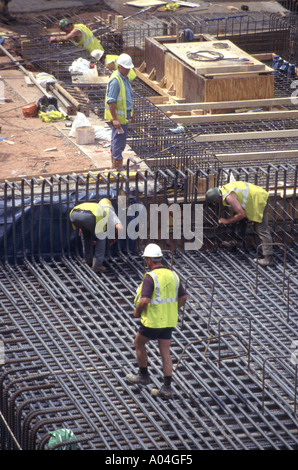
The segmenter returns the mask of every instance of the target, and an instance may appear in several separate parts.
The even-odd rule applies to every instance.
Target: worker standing
[[[105,51],[99,40],[97,39],[89,28],[83,24],[74,24],[68,19],[63,19],[59,21],[59,28],[67,34],[60,36],[53,36],[49,39],[51,43],[56,42],[62,42],[71,41],[76,47],[83,48],[90,54],[91,54],[93,50],[100,50]]]
[[[154,389],[150,392],[155,396],[159,396],[165,398],[171,398],[173,395],[171,384],[172,380],[172,361],[170,351],[170,347],[173,329],[176,327],[178,320],[178,311],[185,303],[188,298],[177,274],[173,271],[163,267],[162,262],[162,251],[158,245],[151,243],[145,249],[143,255],[150,270],[144,277],[143,281],[137,291],[135,299],[135,308],[133,316],[141,319],[141,325],[136,335],[134,342],[139,369],[138,374],[128,374],[125,379],[131,384],[136,384],[145,385],[151,382],[148,370],[148,358],[146,348],[146,344],[151,340],[158,340],[159,351],[161,355],[164,379],[164,383],[160,389]]]
[[[242,181],[229,182],[221,188],[210,188],[206,194],[206,201],[209,203],[219,203],[225,206],[230,206],[235,214],[229,218],[219,218],[218,224],[233,224],[246,218],[255,223],[255,230],[261,241],[264,245],[262,248],[264,257],[260,259],[255,258],[254,261],[259,263],[262,266],[271,266],[273,263],[273,254],[272,239],[268,223],[268,192],[262,188],[254,184]],[[236,245],[236,240],[230,243]]]
[[[106,271],[106,267],[103,265],[107,244],[111,229],[114,229],[114,233],[115,239],[124,228],[114,211],[111,201],[107,198],[103,198],[98,203],[88,202],[82,203],[74,207],[70,213],[70,219],[74,229],[78,228],[80,231],[82,242],[84,259],[87,264],[91,266],[93,271],[98,272],[102,272]]]
[[[122,152],[124,151],[126,144],[128,128],[128,122],[134,120],[133,105],[133,98],[131,85],[128,76],[129,71],[134,67],[130,55],[122,53],[117,60],[118,69],[112,73],[107,86],[105,101],[105,119],[112,123],[111,152],[111,157],[112,167],[117,170],[121,170],[123,165],[123,157]]]
[[[118,65],[117,62],[119,58],[119,55],[107,54],[105,54],[105,52],[101,50],[96,50],[92,51],[91,56],[102,65],[112,72],[116,71],[118,69]],[[130,81],[134,80],[136,77],[136,73],[133,68],[131,68],[127,76]]]

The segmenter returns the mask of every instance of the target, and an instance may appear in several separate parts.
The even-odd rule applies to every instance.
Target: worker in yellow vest
[[[163,367],[164,383],[160,389],[152,389],[152,395],[170,399],[173,395],[172,384],[172,361],[170,351],[170,347],[173,329],[176,327],[178,320],[178,311],[185,303],[187,299],[187,294],[179,279],[178,275],[173,271],[162,266],[162,251],[158,245],[151,243],[145,249],[143,255],[150,270],[144,277],[143,281],[139,287],[134,301],[135,305],[133,316],[141,319],[141,325],[136,335],[134,343],[139,367],[138,374],[128,374],[126,377],[127,383],[145,385],[151,382],[148,370],[148,360],[146,348],[146,344],[151,340],[157,340],[162,360]]]
[[[93,271],[98,272],[103,272],[107,270],[103,264],[105,256],[107,244],[109,239],[115,239],[124,228],[114,211],[111,201],[107,198],[103,198],[98,203],[90,202],[86,202],[79,204],[72,209],[70,213],[70,219],[74,229],[79,229],[82,241],[84,260],[88,265],[91,265]]]
[[[90,55],[93,50],[98,50],[105,51],[99,40],[97,39],[89,28],[83,24],[74,24],[68,19],[63,19],[59,21],[59,27],[62,31],[66,33],[64,36],[54,36],[50,38],[50,43],[57,42],[63,42],[70,41],[79,48],[84,48]]]
[[[92,51],[91,56],[97,61],[105,67],[112,72],[116,71],[118,68],[118,64],[117,62],[119,58],[119,55],[109,54],[105,54],[105,52],[101,50],[96,50]],[[131,68],[127,76],[130,81],[134,80],[136,77],[136,73],[133,68]]]
[[[264,258],[256,259],[253,260],[263,266],[269,266],[273,265],[273,254],[272,239],[268,223],[268,192],[259,186],[243,181],[234,181],[227,184],[220,188],[210,188],[206,194],[206,201],[209,203],[219,203],[226,207],[230,206],[234,213],[232,217],[228,218],[219,218],[218,224],[234,224],[245,219],[254,222],[256,232],[261,241]],[[229,246],[236,245],[236,241],[231,241]]]
[[[118,69],[111,74],[106,90],[105,103],[105,112],[104,116],[106,120],[110,122],[112,127],[111,146],[111,155],[112,167],[117,170],[121,170],[123,166],[123,152],[126,146],[127,135],[128,131],[128,123],[134,120],[133,101],[133,94],[131,84],[128,78],[128,73],[134,67],[131,58],[128,54],[122,53],[117,60]]]

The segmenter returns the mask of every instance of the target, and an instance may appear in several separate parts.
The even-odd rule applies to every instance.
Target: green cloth
[[[68,429],[62,428],[63,429],[56,430],[49,433],[51,437],[50,438],[48,445],[51,450],[55,445],[64,442],[68,444],[62,446],[58,446],[56,450],[76,450],[76,444],[70,441],[76,441],[76,437],[72,431]]]

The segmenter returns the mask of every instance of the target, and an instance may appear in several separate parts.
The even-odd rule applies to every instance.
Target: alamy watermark
[[[295,90],[291,95],[291,101],[293,105],[297,105],[298,103],[298,88],[297,90],[298,84],[298,79],[297,79],[293,81],[290,86],[291,89],[295,89]]]
[[[0,104],[6,103],[5,102],[5,90],[4,83],[0,78]]]
[[[5,352],[4,345],[3,341],[0,340],[0,366],[3,365],[4,365],[5,361]]]
[[[185,250],[199,250],[203,244],[203,204],[179,204],[175,203],[168,205],[164,203],[160,204],[149,204],[148,211],[143,204],[137,203],[127,206],[127,200],[125,196],[120,196],[117,198],[118,210],[118,218],[124,229],[119,233],[118,240],[125,240],[127,237],[132,240],[140,239],[144,241],[148,237],[153,240],[160,239],[167,240],[171,238],[174,240],[180,240],[183,238],[185,242]],[[97,222],[95,230],[96,238],[101,239],[106,238],[115,239],[115,225],[112,219],[107,214]],[[98,213],[95,215],[100,215],[101,207],[98,205]],[[149,223],[149,235],[148,232],[148,221]]]

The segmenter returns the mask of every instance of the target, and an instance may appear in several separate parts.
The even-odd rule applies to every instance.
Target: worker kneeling
[[[109,199],[105,198],[99,201],[99,203],[88,202],[82,203],[74,207],[70,213],[70,219],[74,229],[79,229],[79,233],[82,241],[84,260],[87,264],[92,266],[92,270],[96,272],[101,271],[101,272],[106,271],[106,267],[103,264],[105,256],[107,244],[112,232],[115,239],[124,228],[115,213],[111,202]]]
[[[151,340],[158,340],[158,345],[162,360],[164,380],[163,386],[159,389],[154,389],[150,392],[155,396],[160,396],[166,398],[171,398],[173,394],[171,385],[172,379],[172,361],[170,353],[170,347],[173,329],[176,327],[178,320],[178,311],[186,302],[187,296],[178,276],[175,272],[162,266],[162,252],[159,246],[155,244],[149,244],[145,249],[143,255],[150,271],[146,273],[142,282],[137,291],[134,302],[136,307],[134,311],[133,316],[141,319],[141,324],[134,341],[139,370],[137,375],[129,374],[125,377],[129,383],[144,385],[150,383],[150,379],[148,369],[148,358],[145,344]]]

